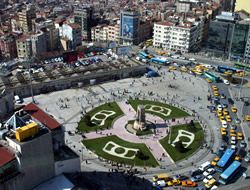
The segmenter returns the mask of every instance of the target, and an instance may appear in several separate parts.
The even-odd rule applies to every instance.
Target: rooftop
[[[24,107],[23,110],[25,111],[34,118],[40,122],[46,127],[51,130],[53,130],[61,127],[60,126],[60,125],[56,120],[46,113],[35,104],[34,103],[30,103]]]
[[[9,150],[4,147],[0,146],[0,167],[4,166],[6,164],[15,159],[14,153],[13,155]]]

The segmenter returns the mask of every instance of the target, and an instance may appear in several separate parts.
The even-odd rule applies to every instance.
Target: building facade
[[[20,27],[24,33],[26,33],[30,31],[32,31],[32,19],[36,18],[36,12],[35,7],[31,6],[32,7],[28,7],[17,13],[18,19],[18,20]]]
[[[28,35],[23,35],[19,37],[16,41],[17,52],[17,56],[20,58],[27,58],[31,56],[32,56],[32,48],[31,37]]]
[[[247,51],[247,45],[249,34],[249,23],[246,23],[238,21],[233,13],[226,12],[222,12],[222,14],[216,17],[216,20],[211,21],[209,26],[208,35],[207,47],[207,51],[213,55],[216,56],[224,57],[226,59],[242,59],[247,55],[245,55]]]
[[[74,22],[80,25],[81,29],[82,40],[90,41],[91,39],[91,33],[92,19],[93,9],[90,7],[87,7],[83,8],[74,10]]]
[[[63,24],[62,29],[62,38],[65,38],[69,40],[70,42],[70,48],[71,50],[75,50],[77,46],[81,45],[81,29],[80,25],[79,25],[75,23],[71,23],[67,24]]]
[[[120,16],[120,43],[124,45],[128,45],[137,44],[139,43],[139,14],[138,12],[130,11],[121,11]]]
[[[37,55],[47,52],[47,43],[46,34],[40,31],[35,34],[31,35],[32,52],[32,55],[36,56]]]
[[[11,58],[16,58],[17,56],[16,39],[16,37],[14,35],[10,34],[6,35],[5,35],[1,37],[0,38],[0,51],[3,57],[9,58],[13,59]]]
[[[200,47],[202,37],[201,34],[202,27],[201,27],[200,23],[189,23],[191,22],[185,23],[177,24],[170,22],[159,22],[161,23],[156,23],[154,24],[153,45],[155,47],[163,48],[164,49],[174,51],[180,51],[184,53],[191,52],[189,51],[194,51],[198,48]]]

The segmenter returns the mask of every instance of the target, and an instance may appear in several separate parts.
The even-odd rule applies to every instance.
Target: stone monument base
[[[147,129],[147,124],[144,122],[140,122],[140,123],[137,121],[135,121],[133,127],[135,130],[141,130],[142,131]]]

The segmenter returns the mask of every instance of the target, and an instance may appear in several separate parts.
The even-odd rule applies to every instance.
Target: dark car
[[[204,172],[202,171],[198,169],[199,170],[192,171],[191,175],[192,177],[200,175]]]
[[[172,178],[176,180],[181,180],[181,181],[189,179],[188,178],[188,177],[184,175],[176,175]]]
[[[190,181],[196,182],[200,181],[204,179],[204,176],[202,175],[197,175],[189,179],[192,180]]]
[[[228,102],[233,105],[234,103],[234,101],[230,98],[228,98]]]

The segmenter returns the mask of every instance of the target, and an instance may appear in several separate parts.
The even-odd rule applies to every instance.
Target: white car
[[[157,186],[164,187],[166,186],[166,182],[164,180],[160,180],[156,182]]]
[[[236,149],[236,145],[231,145],[231,149],[235,150]]]
[[[218,105],[217,108],[218,111],[222,111],[223,108],[222,105]]]
[[[230,84],[228,80],[223,80],[224,84],[229,85]]]
[[[222,128],[225,128],[225,130],[228,126],[226,121],[222,121]]]
[[[187,60],[192,61],[196,61],[196,59],[194,58],[190,58]]]
[[[203,180],[204,184],[208,183],[209,179],[205,178]]]
[[[234,136],[232,136],[231,139],[231,141],[236,141],[236,137]]]
[[[214,168],[210,168],[208,169],[204,172],[203,173],[203,174],[205,177],[210,175],[211,177],[211,174],[215,173],[215,169]]]
[[[186,57],[179,57],[179,59],[184,60],[186,60]]]
[[[231,140],[230,144],[231,142],[231,145],[236,145],[236,141],[235,140]]]

